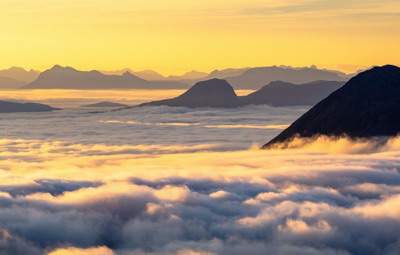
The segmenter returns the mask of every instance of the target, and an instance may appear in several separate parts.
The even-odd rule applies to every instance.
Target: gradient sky
[[[216,68],[271,65],[278,64],[301,66],[315,65],[349,71],[363,67],[388,63],[400,64],[400,52],[398,48],[400,40],[400,1],[395,0],[195,0],[60,0],[1,0],[0,5],[0,29],[2,33],[0,40],[0,68],[12,66],[21,66],[43,70],[55,64],[69,65],[82,69],[95,69],[110,70],[128,67],[135,69],[153,69],[166,74],[175,74],[194,69],[206,71]]]

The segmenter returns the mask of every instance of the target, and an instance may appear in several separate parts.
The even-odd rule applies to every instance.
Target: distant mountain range
[[[207,79],[217,78],[220,79],[225,79],[231,77],[236,77],[241,75],[250,69],[252,68],[226,68],[228,69],[215,70],[210,73],[206,78]]]
[[[381,136],[394,136],[400,134],[400,68],[391,65],[380,67],[376,67],[360,74],[353,78],[341,88],[319,103],[297,120],[288,128],[264,146],[264,148],[269,148],[280,143],[287,143],[295,137],[303,137],[307,138],[320,135],[333,136],[348,136],[352,138],[363,138]]]
[[[39,76],[40,72],[34,70],[30,70],[28,71],[22,68],[18,67],[11,67],[11,68],[0,70],[0,77],[4,77],[9,78],[23,82],[31,82],[37,78]]]
[[[300,84],[307,83],[319,80],[340,81],[346,81],[352,76],[341,72],[311,67],[297,68],[285,66],[255,67],[257,68],[231,68],[219,70],[215,70],[209,73],[194,71],[188,72],[182,75],[174,76],[164,76],[152,70],[148,70],[136,72],[129,69],[125,69],[114,71],[80,71],[71,67],[64,67],[57,65],[41,73],[33,70],[29,71],[16,67],[5,70],[0,70],[0,88],[48,89],[187,89],[193,84],[203,80],[209,80],[214,78],[227,80],[235,89],[247,89],[256,90],[273,81],[281,81],[289,83]]]
[[[79,71],[70,67],[62,67],[57,65],[52,68],[41,73],[36,80],[22,87],[24,89],[178,89],[187,88],[186,84],[178,82],[162,81],[147,81],[128,72],[126,72],[121,75],[107,75],[97,71]]]
[[[251,68],[238,75],[224,78],[236,89],[258,89],[267,84],[274,81],[281,81],[298,84],[311,82],[320,80],[329,81],[345,81],[350,78],[345,74],[340,72],[321,69],[317,69],[316,67],[294,68],[290,67],[282,67],[274,66],[272,67],[267,67]]]
[[[203,80],[207,80],[215,78],[220,79],[225,79],[232,85],[234,89],[258,89],[267,84],[274,81],[281,81],[298,84],[311,82],[320,80],[335,81],[345,81],[352,77],[342,72],[323,69],[319,69],[316,67],[311,67],[295,68],[287,66],[271,66],[269,67],[243,68],[234,68],[218,70],[213,71],[209,74],[200,72],[193,71],[180,76],[173,76],[165,77],[153,71],[148,71],[140,73],[132,72],[142,78],[151,80],[153,78],[165,80],[173,80],[180,81],[191,84]]]
[[[39,72],[32,70],[28,71],[22,68],[16,67],[11,67],[11,68],[0,70],[0,89],[17,89],[34,80],[39,76]]]
[[[102,73],[112,75],[120,75],[126,72],[132,73],[133,74],[145,80],[152,81],[185,81],[190,83],[192,81],[201,79],[205,78],[210,74],[203,72],[193,71],[187,72],[181,75],[177,75],[165,76],[155,71],[151,70],[135,71],[131,69],[127,68],[115,71],[101,71]]]
[[[259,90],[246,96],[237,96],[232,86],[227,81],[220,79],[213,79],[205,81],[199,82],[183,94],[175,98],[157,101],[142,104],[139,106],[177,106],[193,108],[204,107],[234,108],[249,105],[291,106],[308,105],[313,105],[341,87],[345,83],[333,81],[320,81],[297,85],[284,82],[272,82]]]
[[[35,103],[21,103],[5,101],[0,101],[0,113],[7,113],[28,112],[47,112],[49,111],[60,110],[52,107],[47,105]]]

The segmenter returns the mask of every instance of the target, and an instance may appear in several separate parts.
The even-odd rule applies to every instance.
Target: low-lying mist
[[[143,144],[141,154],[131,153],[134,149],[116,145],[84,144],[66,145],[63,141],[17,140],[1,139],[0,190],[0,244],[5,254],[25,253],[31,254],[244,254],[396,254],[399,250],[400,222],[400,174],[399,170],[400,137],[381,142],[364,140],[357,141],[341,138],[319,137],[311,141],[296,140],[294,148],[267,150],[252,148],[246,150],[215,152],[206,144],[191,148],[188,152],[183,144],[179,148],[154,145],[150,150],[163,150],[163,154],[150,153]]]

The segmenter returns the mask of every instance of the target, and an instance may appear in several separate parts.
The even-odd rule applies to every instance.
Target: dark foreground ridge
[[[319,81],[303,84],[293,84],[279,81],[270,83],[259,90],[246,96],[237,96],[232,87],[227,81],[220,79],[212,79],[197,83],[185,93],[178,97],[170,99],[145,103],[139,106],[177,106],[193,108],[204,107],[232,108],[251,105],[290,106],[309,105],[313,105],[321,100],[342,86],[343,82],[329,81]]]
[[[352,79],[341,88],[319,103],[293,123],[290,127],[285,130],[279,135],[262,147],[269,148],[275,144],[288,142],[296,136],[307,138],[320,135],[333,136],[348,136],[351,138],[365,138],[381,136],[396,136],[400,131],[400,68],[392,65],[388,65],[380,67],[375,67],[358,75]]]
[[[42,104],[34,103],[20,103],[4,101],[0,101],[0,113],[7,113],[28,112],[47,112],[56,110],[60,110],[58,108],[54,108],[50,106]]]

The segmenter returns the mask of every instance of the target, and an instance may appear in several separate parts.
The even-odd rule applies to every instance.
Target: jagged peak
[[[47,71],[61,71],[65,70],[74,71],[78,71],[74,68],[69,66],[62,66],[58,64],[55,65]]]

